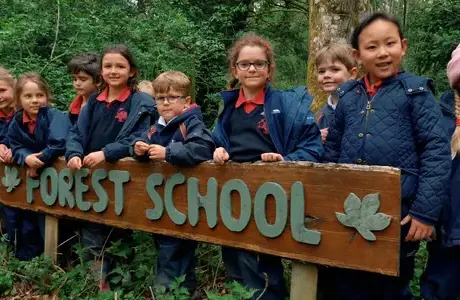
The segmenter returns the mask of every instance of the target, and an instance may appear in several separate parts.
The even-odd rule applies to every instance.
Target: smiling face
[[[30,118],[34,119],[38,116],[39,109],[42,106],[46,106],[48,102],[46,92],[41,89],[35,82],[31,81],[27,81],[23,86],[19,96],[20,103],[24,110],[29,116]]]
[[[378,19],[363,29],[359,36],[359,49],[354,49],[354,54],[357,59],[362,62],[372,84],[392,76],[398,72],[401,62],[407,50],[407,40],[401,39],[398,28],[396,25],[389,21]]]
[[[238,79],[243,88],[253,90],[257,90],[263,88],[267,82],[271,74],[271,69],[268,63],[268,59],[266,54],[263,48],[256,46],[245,46],[239,51],[238,57],[236,61],[236,65],[232,67],[232,73],[235,78]],[[247,64],[250,64],[248,70],[241,70],[240,66],[247,66]],[[262,66],[264,62],[265,66]]]
[[[351,78],[355,76],[358,69],[354,68],[349,72],[344,64],[338,61],[333,61],[328,60],[321,63],[317,66],[317,80],[320,87],[324,92],[330,94],[336,92],[339,85],[347,81]]]
[[[129,61],[122,55],[118,53],[106,53],[102,60],[102,75],[103,79],[109,87],[116,88],[122,88],[127,86],[129,78],[135,76],[136,70],[131,69]]]
[[[13,107],[14,98],[13,95],[13,87],[11,86],[6,82],[2,80],[0,80],[0,110],[4,111],[9,110]]]

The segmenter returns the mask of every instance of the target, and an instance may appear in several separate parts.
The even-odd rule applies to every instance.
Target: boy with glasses
[[[160,117],[156,123],[137,140],[132,148],[133,156],[138,159],[147,158],[153,161],[166,161],[173,165],[181,167],[186,166],[193,166],[212,158],[215,147],[210,132],[203,122],[200,107],[195,104],[191,104],[190,89],[191,84],[189,78],[181,72],[170,71],[160,74],[153,82],[153,88],[157,107]],[[158,250],[155,283],[156,288],[163,286],[167,288],[174,282],[175,278],[185,275],[185,280],[182,284],[189,290],[192,299],[200,299],[199,293],[195,291],[196,285],[195,267],[196,263],[195,252],[198,242],[160,235],[156,235],[155,243]]]

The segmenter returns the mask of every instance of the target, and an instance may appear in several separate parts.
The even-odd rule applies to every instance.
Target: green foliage
[[[206,291],[206,294],[209,300],[215,300],[219,299],[226,300],[242,300],[251,299],[254,294],[257,290],[252,289],[248,290],[243,286],[237,282],[233,281],[234,282],[228,283],[224,286],[231,291],[229,292],[231,293],[221,296],[212,291]]]
[[[440,0],[426,1],[418,0],[410,2],[407,30],[406,35],[408,39],[408,53],[405,65],[409,71],[432,78],[436,84],[436,91],[438,95],[449,89],[446,76],[446,66],[451,57],[451,53],[460,42],[460,0]]]

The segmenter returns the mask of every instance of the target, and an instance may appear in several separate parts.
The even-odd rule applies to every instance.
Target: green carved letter
[[[298,181],[292,184],[291,189],[291,226],[292,236],[296,241],[309,244],[318,245],[321,239],[321,232],[313,230],[308,230],[305,226],[305,201],[306,201],[303,184]]]
[[[26,199],[29,204],[33,203],[33,190],[39,187],[40,183],[40,181],[27,176],[26,179]]]
[[[161,197],[155,189],[155,187],[163,184],[163,179],[164,179],[162,174],[152,174],[147,178],[146,185],[147,192],[155,206],[155,209],[146,209],[146,217],[151,220],[157,220],[161,218],[164,212],[164,208],[163,201]]]
[[[54,205],[57,199],[58,191],[58,176],[57,172],[54,168],[48,167],[43,170],[40,176],[40,189],[41,197],[43,201],[46,205],[50,206]],[[48,182],[47,178],[49,177],[50,179],[51,187],[51,191],[52,192],[48,193]]]
[[[123,183],[129,182],[130,178],[130,175],[128,171],[112,170],[109,173],[109,178],[113,183],[114,181],[115,188],[114,186],[115,196],[115,213],[119,216],[120,216],[123,210],[124,200],[124,194]]]
[[[93,209],[96,213],[100,213],[106,210],[108,206],[109,202],[109,199],[107,193],[104,189],[100,183],[100,180],[106,179],[108,175],[107,171],[103,169],[98,169],[92,172],[92,187],[96,194],[99,200],[98,202],[93,203]]]
[[[202,207],[205,209],[206,213],[208,226],[213,229],[217,224],[217,180],[212,177],[208,179],[207,188],[207,193],[205,197],[199,194],[198,182],[197,178],[192,177],[188,179],[187,185],[188,189],[187,193],[188,207],[188,215],[189,221],[192,226],[196,226],[198,222],[199,218],[199,208]]]
[[[82,179],[87,177],[89,173],[89,169],[87,168],[82,168],[84,169],[77,170],[74,175],[75,179],[75,198],[77,206],[81,211],[86,211],[90,210],[91,206],[91,202],[83,201],[83,193],[87,192],[89,189],[87,185],[83,184],[83,183]]]
[[[175,208],[173,196],[174,186],[182,184],[185,182],[185,175],[177,173],[167,179],[165,186],[165,204],[166,210],[169,216],[174,223],[178,225],[183,225],[186,220],[186,216]]]
[[[68,204],[70,208],[74,208],[75,204],[75,200],[73,195],[71,191],[73,185],[74,179],[70,169],[68,168],[64,168],[66,169],[61,170],[59,174],[58,187],[58,195],[59,203],[63,208],[67,204]]]
[[[288,212],[288,201],[286,192],[279,184],[271,182],[265,182],[258,190],[255,197],[254,206],[254,213],[255,221],[260,233],[265,236],[271,238],[279,237],[284,230],[287,224]],[[276,219],[274,225],[267,223],[266,210],[266,199],[268,195],[273,195],[276,203]]]
[[[220,209],[222,220],[225,226],[230,230],[236,232],[240,232],[246,228],[249,223],[251,216],[251,205],[252,207],[251,196],[249,190],[247,186],[242,180],[238,179],[232,179],[227,181],[222,188],[220,196]],[[239,220],[233,218],[232,211],[232,204],[231,195],[232,191],[236,191],[240,194],[241,204],[241,209],[240,216]]]

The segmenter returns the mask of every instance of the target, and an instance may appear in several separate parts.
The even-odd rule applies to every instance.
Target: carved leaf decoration
[[[369,241],[376,241],[376,237],[372,231],[380,231],[386,229],[391,222],[391,217],[383,213],[377,213],[380,206],[380,202],[378,193],[366,195],[362,201],[353,193],[350,193],[344,203],[344,208],[345,214],[343,213],[336,212],[336,216],[340,223],[348,227],[354,227],[360,234],[363,238]]]
[[[18,169],[14,167],[5,166],[4,173],[4,177],[2,178],[2,182],[3,186],[7,188],[7,192],[9,193],[13,191],[19,184],[21,180],[18,178],[19,173]]]

